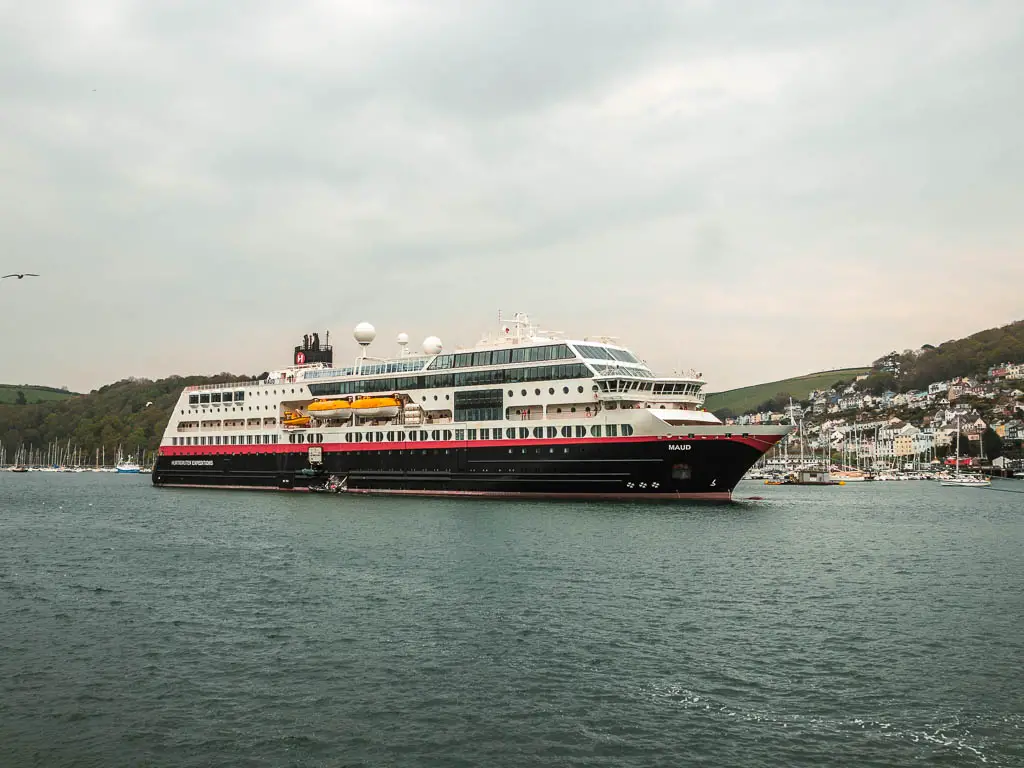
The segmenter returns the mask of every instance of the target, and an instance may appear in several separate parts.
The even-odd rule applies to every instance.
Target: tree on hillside
[[[998,458],[1003,454],[1003,441],[999,436],[991,427],[987,427],[983,433],[981,442],[984,452],[985,457],[991,460]]]
[[[15,405],[27,405],[27,400],[24,391],[19,389],[16,394],[15,401]]]

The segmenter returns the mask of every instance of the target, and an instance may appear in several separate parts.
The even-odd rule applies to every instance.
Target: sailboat
[[[981,488],[988,487],[992,484],[990,478],[980,475],[960,475],[960,456],[959,452],[960,444],[960,420],[958,415],[957,424],[955,468],[954,477],[941,481],[941,486],[956,487],[964,487]]]

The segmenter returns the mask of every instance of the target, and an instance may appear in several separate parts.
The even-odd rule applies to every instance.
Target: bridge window
[[[195,406],[199,404],[199,394],[189,395],[189,406]]]

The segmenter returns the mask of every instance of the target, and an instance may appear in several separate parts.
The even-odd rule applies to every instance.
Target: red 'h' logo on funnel
[[[296,355],[296,364],[305,364],[305,356],[303,352],[297,352]]]

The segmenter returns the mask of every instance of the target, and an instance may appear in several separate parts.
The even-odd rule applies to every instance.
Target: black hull
[[[252,446],[255,450],[184,448],[161,450],[152,474],[154,485],[296,490],[318,490],[339,485],[349,493],[501,497],[663,500],[678,499],[728,500],[735,485],[754,463],[778,438],[729,438],[670,440],[657,438],[593,441],[526,441],[520,442],[403,444],[399,447],[322,446],[322,463],[311,464],[307,451],[290,446]]]

